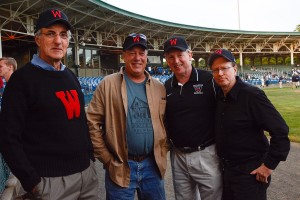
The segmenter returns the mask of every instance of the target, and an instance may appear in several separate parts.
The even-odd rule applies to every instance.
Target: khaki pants
[[[98,199],[98,181],[95,166],[92,160],[89,167],[83,171],[78,173],[67,176],[57,177],[41,177],[41,182],[37,185],[38,189],[38,195],[34,197],[27,194],[26,198],[22,199],[47,200],[94,200]]]
[[[182,153],[175,148],[171,150],[170,155],[172,168],[173,182],[176,200],[221,200],[222,196],[222,176],[221,167],[219,159],[216,154],[215,145],[210,145],[201,151],[197,151],[190,153]]]

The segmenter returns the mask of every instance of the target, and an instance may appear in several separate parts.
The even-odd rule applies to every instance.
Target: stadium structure
[[[30,60],[36,51],[36,47],[34,41],[34,26],[37,18],[42,11],[49,8],[59,8],[65,12],[74,28],[71,41],[64,62],[68,67],[75,69],[79,76],[97,76],[116,71],[122,64],[122,44],[126,36],[131,33],[142,33],[147,36],[149,45],[149,64],[155,66],[163,64],[163,42],[171,36],[176,35],[184,36],[187,40],[193,53],[193,58],[197,67],[201,58],[206,62],[211,52],[219,48],[225,48],[231,50],[237,59],[242,71],[246,57],[252,61],[256,58],[272,57],[285,59],[290,57],[290,65],[293,66],[295,61],[299,61],[300,53],[300,32],[265,32],[234,30],[217,29],[193,26],[169,22],[140,15],[118,8],[99,0],[76,0],[72,1],[62,0],[15,0],[13,1],[0,1],[0,27],[1,31],[0,50],[0,57],[5,56],[10,56],[16,58],[20,67]]]

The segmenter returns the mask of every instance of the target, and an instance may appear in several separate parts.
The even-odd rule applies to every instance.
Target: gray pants
[[[220,163],[219,159],[215,151],[215,145],[210,145],[210,146],[201,151],[197,151],[190,153],[183,153],[175,148],[171,150],[171,155],[170,153],[172,169],[173,182],[176,200],[221,200],[222,194],[222,175]]]
[[[41,177],[41,182],[37,185],[38,189],[38,193],[39,195],[35,197],[36,199],[49,200],[94,200],[98,199],[97,194],[98,196],[98,181],[95,166],[92,160],[89,167],[83,171],[78,173],[67,176],[57,177]]]

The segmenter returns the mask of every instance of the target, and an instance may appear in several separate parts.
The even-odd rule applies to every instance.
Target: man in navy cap
[[[223,200],[267,200],[266,192],[271,180],[271,173],[281,161],[286,160],[290,147],[288,135],[288,127],[284,120],[268,99],[263,91],[257,87],[244,83],[237,75],[237,65],[234,57],[231,52],[225,49],[219,49],[210,56],[208,63],[212,71],[214,79],[221,89],[218,93],[215,120],[215,128],[217,152],[223,163],[224,182],[223,187]],[[270,136],[270,144],[263,131],[269,132]]]
[[[92,143],[89,136],[84,105],[84,98],[77,78],[62,62],[63,57],[65,56],[71,35],[70,31],[72,27],[67,17],[62,11],[55,9],[50,9],[41,13],[37,21],[35,32],[35,41],[38,47],[38,54],[33,56],[31,61],[12,74],[8,83],[2,100],[0,146],[0,150],[14,175],[18,178],[31,199],[67,200],[84,199],[92,200],[97,198],[97,179],[95,171]]]
[[[166,120],[168,136],[172,147],[170,152],[173,177],[173,182],[176,200],[193,200],[197,199],[206,200],[220,200],[222,192],[222,180],[220,163],[215,151],[215,143],[213,129],[213,122],[215,107],[215,88],[211,73],[207,71],[197,69],[192,66],[192,53],[186,41],[183,37],[175,36],[168,39],[164,44],[164,51],[166,60],[168,65],[174,74],[165,84],[167,95]]]
[[[106,199],[114,199],[130,200],[134,199],[136,190],[139,199],[150,200],[166,200],[163,179],[166,170],[167,160],[166,156],[168,148],[166,133],[164,125],[164,118],[166,102],[166,94],[164,86],[157,80],[151,77],[145,69],[147,62],[147,39],[145,35],[133,33],[126,37],[123,46],[123,58],[126,66],[121,68],[120,72],[107,76],[102,80],[96,90],[87,110],[88,123],[96,157],[104,164],[105,170],[105,175]]]

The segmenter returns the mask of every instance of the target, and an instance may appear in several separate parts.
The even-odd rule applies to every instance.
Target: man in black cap
[[[263,91],[257,87],[244,83],[237,75],[237,67],[235,59],[231,52],[225,49],[219,49],[210,56],[208,63],[212,71],[214,79],[221,89],[217,96],[217,102],[215,120],[215,128],[217,152],[223,163],[224,176],[223,193],[223,200],[267,200],[266,191],[270,183],[271,173],[281,161],[286,160],[290,148],[290,144],[288,136],[288,127],[284,120],[272,104],[268,99]],[[263,131],[269,132],[270,136],[270,144]]]
[[[13,73],[8,83],[2,100],[0,146],[0,150],[14,175],[18,178],[31,199],[67,200],[82,199],[94,200],[98,197],[97,188],[98,183],[95,171],[92,143],[89,136],[84,105],[84,98],[77,78],[62,62],[69,44],[71,26],[66,15],[62,11],[55,9],[50,9],[41,13],[37,21],[35,32],[35,41],[38,47],[38,54],[33,56],[32,61]]]
[[[192,65],[192,52],[184,38],[176,36],[168,39],[164,44],[164,51],[166,60],[168,65],[174,74],[165,84],[167,95],[166,122],[168,135],[172,147],[170,152],[174,187],[176,200],[192,200],[196,199],[207,200],[220,200],[222,192],[222,180],[220,163],[215,151],[215,144],[213,130],[213,122],[215,107],[215,88],[211,73],[207,71],[195,69]]]
[[[167,158],[166,158],[168,147],[166,133],[164,125],[164,118],[166,102],[166,94],[164,86],[157,80],[151,77],[145,69],[147,61],[147,40],[145,35],[133,33],[126,37],[123,46],[123,58],[126,66],[121,68],[120,72],[107,76],[102,80],[96,90],[87,110],[88,123],[96,157],[104,164],[105,170],[105,174],[106,199],[115,199],[130,200],[134,199],[136,190],[139,199],[156,200],[166,200],[163,179],[167,165]]]

